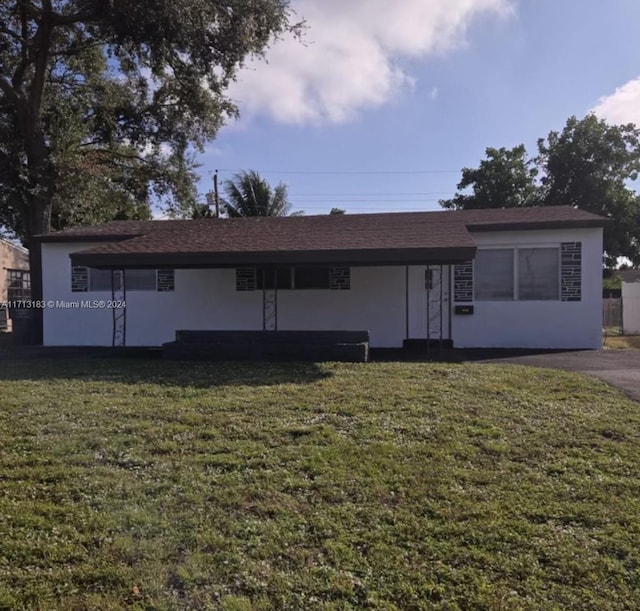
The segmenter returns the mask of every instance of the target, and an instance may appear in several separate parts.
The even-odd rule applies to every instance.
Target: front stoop
[[[162,349],[164,358],[178,360],[257,361],[304,361],[319,362],[324,361],[367,362],[369,358],[369,334],[365,331],[216,331],[178,330],[175,341],[163,344]]]

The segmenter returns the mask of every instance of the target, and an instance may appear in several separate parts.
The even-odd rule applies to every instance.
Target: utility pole
[[[218,183],[218,171],[216,168],[214,175],[214,198],[215,204],[216,218],[220,218],[219,202]]]

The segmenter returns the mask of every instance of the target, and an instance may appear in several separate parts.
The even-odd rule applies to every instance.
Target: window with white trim
[[[475,299],[481,301],[517,300],[524,301],[547,301],[560,299],[560,247],[538,247],[492,248],[478,249],[474,263],[474,285]]]

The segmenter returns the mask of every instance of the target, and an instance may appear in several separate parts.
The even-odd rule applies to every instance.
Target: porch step
[[[225,360],[242,361],[257,360],[292,361],[330,361],[367,362],[369,355],[369,332],[351,331],[215,331],[181,330],[176,332],[176,341],[162,344],[163,357],[168,359],[191,360]]]
[[[405,339],[403,342],[403,348],[409,350],[430,350],[449,349],[453,349],[453,341],[450,339],[442,339],[444,340],[434,339],[429,340],[423,339]]]

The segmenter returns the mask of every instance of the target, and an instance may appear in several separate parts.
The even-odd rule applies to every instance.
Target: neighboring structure
[[[640,270],[627,270],[620,273],[622,280],[622,327],[624,335],[640,335]]]
[[[445,341],[457,347],[601,348],[602,312],[602,229],[607,219],[570,207],[346,215],[153,221],[124,221],[42,235],[44,300],[50,304],[44,311],[44,344],[157,346],[173,340],[176,330],[330,330],[369,331],[371,347],[401,347],[415,341]]]
[[[30,297],[29,255],[26,249],[0,237],[0,331],[9,329],[11,324],[5,304],[12,301],[27,299]]]

